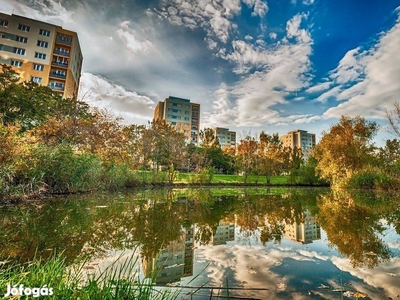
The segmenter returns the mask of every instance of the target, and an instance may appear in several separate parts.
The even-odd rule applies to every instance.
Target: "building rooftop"
[[[190,99],[188,99],[172,96],[170,96],[166,99],[174,100],[178,100],[188,102],[190,102]]]

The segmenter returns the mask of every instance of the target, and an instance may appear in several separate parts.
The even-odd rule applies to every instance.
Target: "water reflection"
[[[385,294],[392,297],[396,290],[390,286],[368,282],[360,270],[365,267],[378,272],[379,276],[390,281],[386,274],[396,274],[391,278],[398,279],[400,272],[400,207],[399,196],[385,193],[332,191],[325,189],[249,189],[219,189],[142,191],[138,193],[74,196],[19,206],[1,207],[0,253],[2,257],[29,260],[37,253],[45,257],[56,251],[63,251],[68,261],[73,261],[78,255],[87,254],[93,255],[99,259],[110,250],[133,249],[139,245],[144,276],[155,278],[157,283],[162,285],[195,276],[209,264],[208,268],[197,279],[199,285],[209,282],[217,285],[228,283],[234,286],[267,286],[275,295],[285,298],[289,292],[330,294],[317,288],[321,285],[338,288],[338,275],[346,277],[352,289],[363,290],[371,295],[384,288]],[[288,287],[280,291],[279,284]]]

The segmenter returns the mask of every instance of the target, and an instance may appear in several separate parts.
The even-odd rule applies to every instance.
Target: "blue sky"
[[[347,0],[153,0],[147,1],[129,0],[101,1],[87,0],[0,0],[1,11],[40,19],[78,32],[84,57],[81,97],[99,107],[107,107],[130,123],[143,124],[150,120],[156,103],[169,95],[184,97],[202,105],[202,127],[224,126],[235,130],[240,134],[257,134],[262,130],[283,134],[297,128],[316,133],[318,137],[343,115],[360,115],[385,126],[385,109],[390,109],[395,101],[400,101],[400,0]],[[391,136],[382,129],[377,139],[378,144]]]

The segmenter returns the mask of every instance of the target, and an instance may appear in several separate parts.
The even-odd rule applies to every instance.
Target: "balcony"
[[[68,39],[57,36],[56,41],[56,43],[67,45],[71,45],[72,43],[72,39]]]
[[[57,85],[51,85],[50,83],[49,87],[53,90],[63,92],[65,88],[65,86]]]
[[[52,64],[54,66],[64,68],[68,68],[68,63],[59,62],[55,61],[52,61],[51,65]]]
[[[66,79],[66,74],[62,74],[54,72],[50,72],[49,77],[53,78]]]
[[[66,57],[69,57],[70,56],[70,52],[62,51],[55,49],[53,53],[59,55]]]

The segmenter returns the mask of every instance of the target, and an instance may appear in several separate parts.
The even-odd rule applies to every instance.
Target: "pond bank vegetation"
[[[114,190],[126,187],[157,185],[262,185],[335,186],[351,188],[386,189],[400,189],[400,143],[397,139],[387,141],[385,147],[376,147],[371,142],[378,129],[377,124],[360,117],[343,116],[338,124],[333,125],[329,132],[324,132],[321,140],[312,152],[303,154],[300,148],[293,149],[282,144],[278,134],[269,134],[263,131],[258,137],[247,135],[237,142],[237,147],[222,148],[211,128],[206,128],[200,132],[199,146],[186,143],[184,135],[165,122],[155,120],[145,125],[124,125],[108,111],[91,107],[83,101],[75,99],[63,99],[49,88],[30,82],[19,82],[18,74],[6,65],[1,65],[0,77],[0,203],[50,194],[88,192],[102,190]],[[395,135],[399,126],[400,114],[399,104],[395,104],[395,109],[386,113]]]

